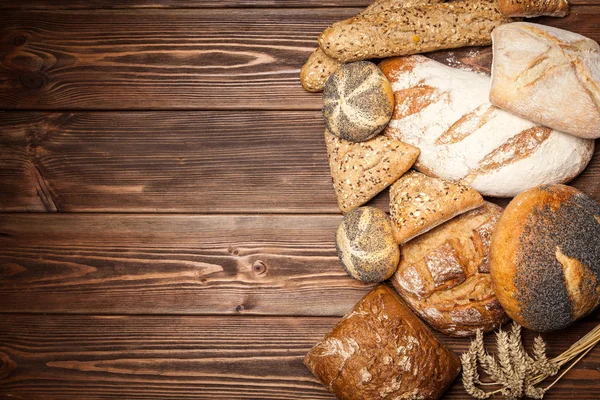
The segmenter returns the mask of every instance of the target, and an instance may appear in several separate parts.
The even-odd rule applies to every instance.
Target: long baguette
[[[319,38],[319,45],[325,54],[341,62],[349,62],[373,58],[381,58],[469,46],[491,45],[491,31],[498,26],[515,20],[501,14],[495,0],[472,0],[396,9],[371,15],[361,15],[334,24],[323,32]]]
[[[305,90],[312,92],[319,92],[323,91],[326,81],[343,63],[328,56],[318,47],[311,55],[301,69],[300,76],[301,83]],[[357,16],[372,15],[384,12],[396,10],[405,7],[409,7],[419,5],[435,4],[443,2],[445,0],[377,0],[361,12]]]

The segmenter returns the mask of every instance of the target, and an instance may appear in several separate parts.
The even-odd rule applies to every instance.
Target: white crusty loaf
[[[422,56],[387,59],[379,65],[392,85],[395,96],[395,108],[393,117],[385,132],[389,136],[419,148],[421,153],[414,167],[426,174],[453,181],[464,181],[483,195],[499,197],[512,197],[525,190],[542,184],[567,182],[580,173],[592,158],[594,141],[579,138],[535,124],[495,107],[488,101],[490,78],[477,73],[452,68]]]
[[[494,59],[492,69],[492,83],[490,97],[492,104],[540,124],[583,138],[600,138],[600,47],[597,42],[575,33],[543,25],[528,23],[514,23],[496,29],[492,34]]]

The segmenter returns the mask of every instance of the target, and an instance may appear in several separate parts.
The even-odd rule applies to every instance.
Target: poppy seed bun
[[[550,331],[564,328],[576,320],[588,314],[598,306],[600,297],[600,206],[580,191],[566,185],[545,185],[522,193],[513,199],[505,210],[493,234],[490,253],[490,271],[496,294],[507,314],[518,323],[530,329],[541,331]]]
[[[323,114],[328,130],[337,137],[354,142],[364,142],[374,137],[386,127],[392,117],[394,106],[394,96],[391,85],[385,76],[374,63],[363,61],[343,65],[327,80],[323,94]]]
[[[337,252],[343,267],[351,277],[364,282],[380,282],[390,277],[396,270],[400,257],[400,249],[394,240],[390,220],[386,213],[374,207],[360,207],[346,214],[335,235]]]

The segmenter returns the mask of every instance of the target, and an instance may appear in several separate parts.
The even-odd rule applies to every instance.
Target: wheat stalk
[[[600,324],[596,327],[559,356],[549,359],[546,354],[546,344],[540,336],[536,337],[532,348],[532,356],[528,354],[523,345],[521,335],[521,327],[514,322],[510,331],[499,331],[496,336],[498,354],[497,359],[486,352],[483,343],[483,333],[478,331],[476,337],[471,343],[469,350],[461,356],[463,368],[462,376],[464,389],[475,399],[486,399],[495,394],[500,394],[507,399],[518,399],[524,396],[535,399],[542,399],[546,391],[552,387],[559,380],[600,341]],[[549,377],[557,375],[562,367],[570,362],[571,363],[551,384],[544,388],[536,386]],[[481,382],[479,373],[480,368],[493,382]],[[477,386],[500,386],[500,388],[487,392]]]

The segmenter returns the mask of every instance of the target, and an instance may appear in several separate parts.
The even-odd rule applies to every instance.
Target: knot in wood
[[[16,46],[20,46],[24,45],[27,41],[27,39],[26,37],[22,35],[18,35],[13,38],[13,44]]]
[[[39,89],[43,87],[45,82],[45,78],[43,74],[32,72],[25,72],[20,76],[19,80],[23,86],[29,89]]]
[[[6,378],[15,368],[16,370],[16,364],[6,353],[0,352],[0,379]]]
[[[267,271],[267,267],[265,263],[259,260],[258,260],[256,261],[255,261],[252,267],[253,272],[257,275],[262,275],[266,273]]]

